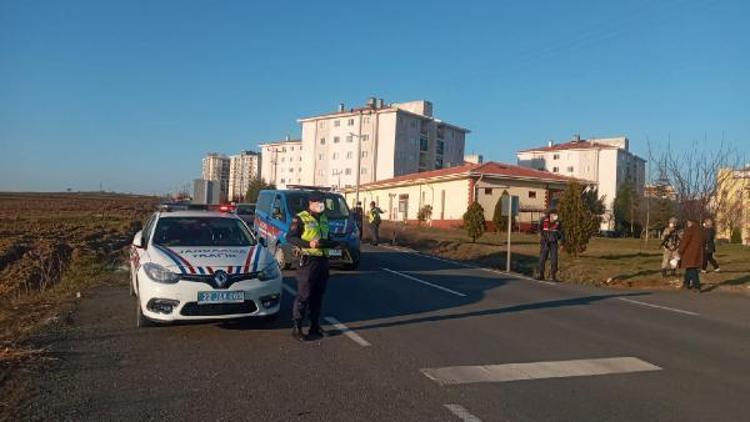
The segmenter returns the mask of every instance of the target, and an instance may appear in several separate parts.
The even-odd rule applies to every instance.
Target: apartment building
[[[311,184],[310,181],[303,181],[303,149],[302,140],[291,140],[288,136],[286,139],[267,143],[259,145],[261,152],[261,178],[266,182],[274,185],[279,188],[284,188],[290,184]],[[306,156],[308,161],[311,161],[311,157]]]
[[[383,100],[371,97],[365,106],[347,109],[341,103],[336,112],[298,119],[302,127],[302,147],[306,153],[302,168],[301,183],[338,188],[349,187],[408,174],[463,165],[464,159],[465,138],[470,130],[439,120],[433,116],[433,106],[429,101],[421,100],[403,103],[385,104]]]
[[[717,176],[717,191],[718,197],[715,201],[717,237],[721,239],[736,241],[741,241],[743,245],[750,245],[750,163],[745,168],[739,169],[726,168],[720,170]]]
[[[584,180],[595,182],[598,187],[599,195],[604,197],[604,203],[606,210],[601,228],[603,230],[614,230],[615,226],[613,207],[617,191],[624,184],[631,184],[642,194],[645,182],[645,160],[630,152],[628,138],[624,137],[582,139],[578,135],[566,143],[558,144],[550,141],[547,146],[519,151],[517,155],[518,164],[522,166]]]
[[[202,179],[215,182],[218,188],[219,202],[227,201],[228,195],[230,164],[230,159],[225,155],[217,153],[208,153],[202,160]]]
[[[260,158],[258,153],[253,151],[243,151],[238,154],[229,156],[228,197],[230,201],[242,202],[252,180],[257,179],[260,175]]]

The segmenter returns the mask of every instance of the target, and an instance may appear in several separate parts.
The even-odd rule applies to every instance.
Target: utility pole
[[[356,176],[355,199],[355,207],[359,200],[360,187],[361,169],[361,134],[355,134],[350,131],[350,136],[357,137],[357,165]],[[362,117],[360,112],[360,117],[359,130],[361,133],[361,121]]]

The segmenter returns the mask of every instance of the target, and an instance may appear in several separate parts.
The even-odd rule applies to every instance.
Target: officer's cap
[[[308,200],[310,202],[323,202],[324,198],[323,194],[321,192],[315,191],[309,195]]]

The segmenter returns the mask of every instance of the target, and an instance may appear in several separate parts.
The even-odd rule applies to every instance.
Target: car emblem
[[[224,287],[228,281],[229,277],[227,273],[223,271],[219,270],[219,271],[214,272],[214,280],[216,283],[218,287]]]

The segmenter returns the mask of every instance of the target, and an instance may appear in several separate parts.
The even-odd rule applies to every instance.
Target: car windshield
[[[326,214],[329,218],[340,219],[349,217],[349,209],[343,197],[336,194],[324,193],[326,210]],[[311,192],[289,192],[287,195],[287,205],[294,215],[308,208],[308,199]]]
[[[250,215],[254,213],[254,207],[248,206],[237,206],[236,211],[237,215]]]
[[[158,221],[153,237],[153,243],[166,246],[213,246],[234,247],[251,246],[255,244],[255,240],[241,220],[232,218],[212,217],[162,217]]]

